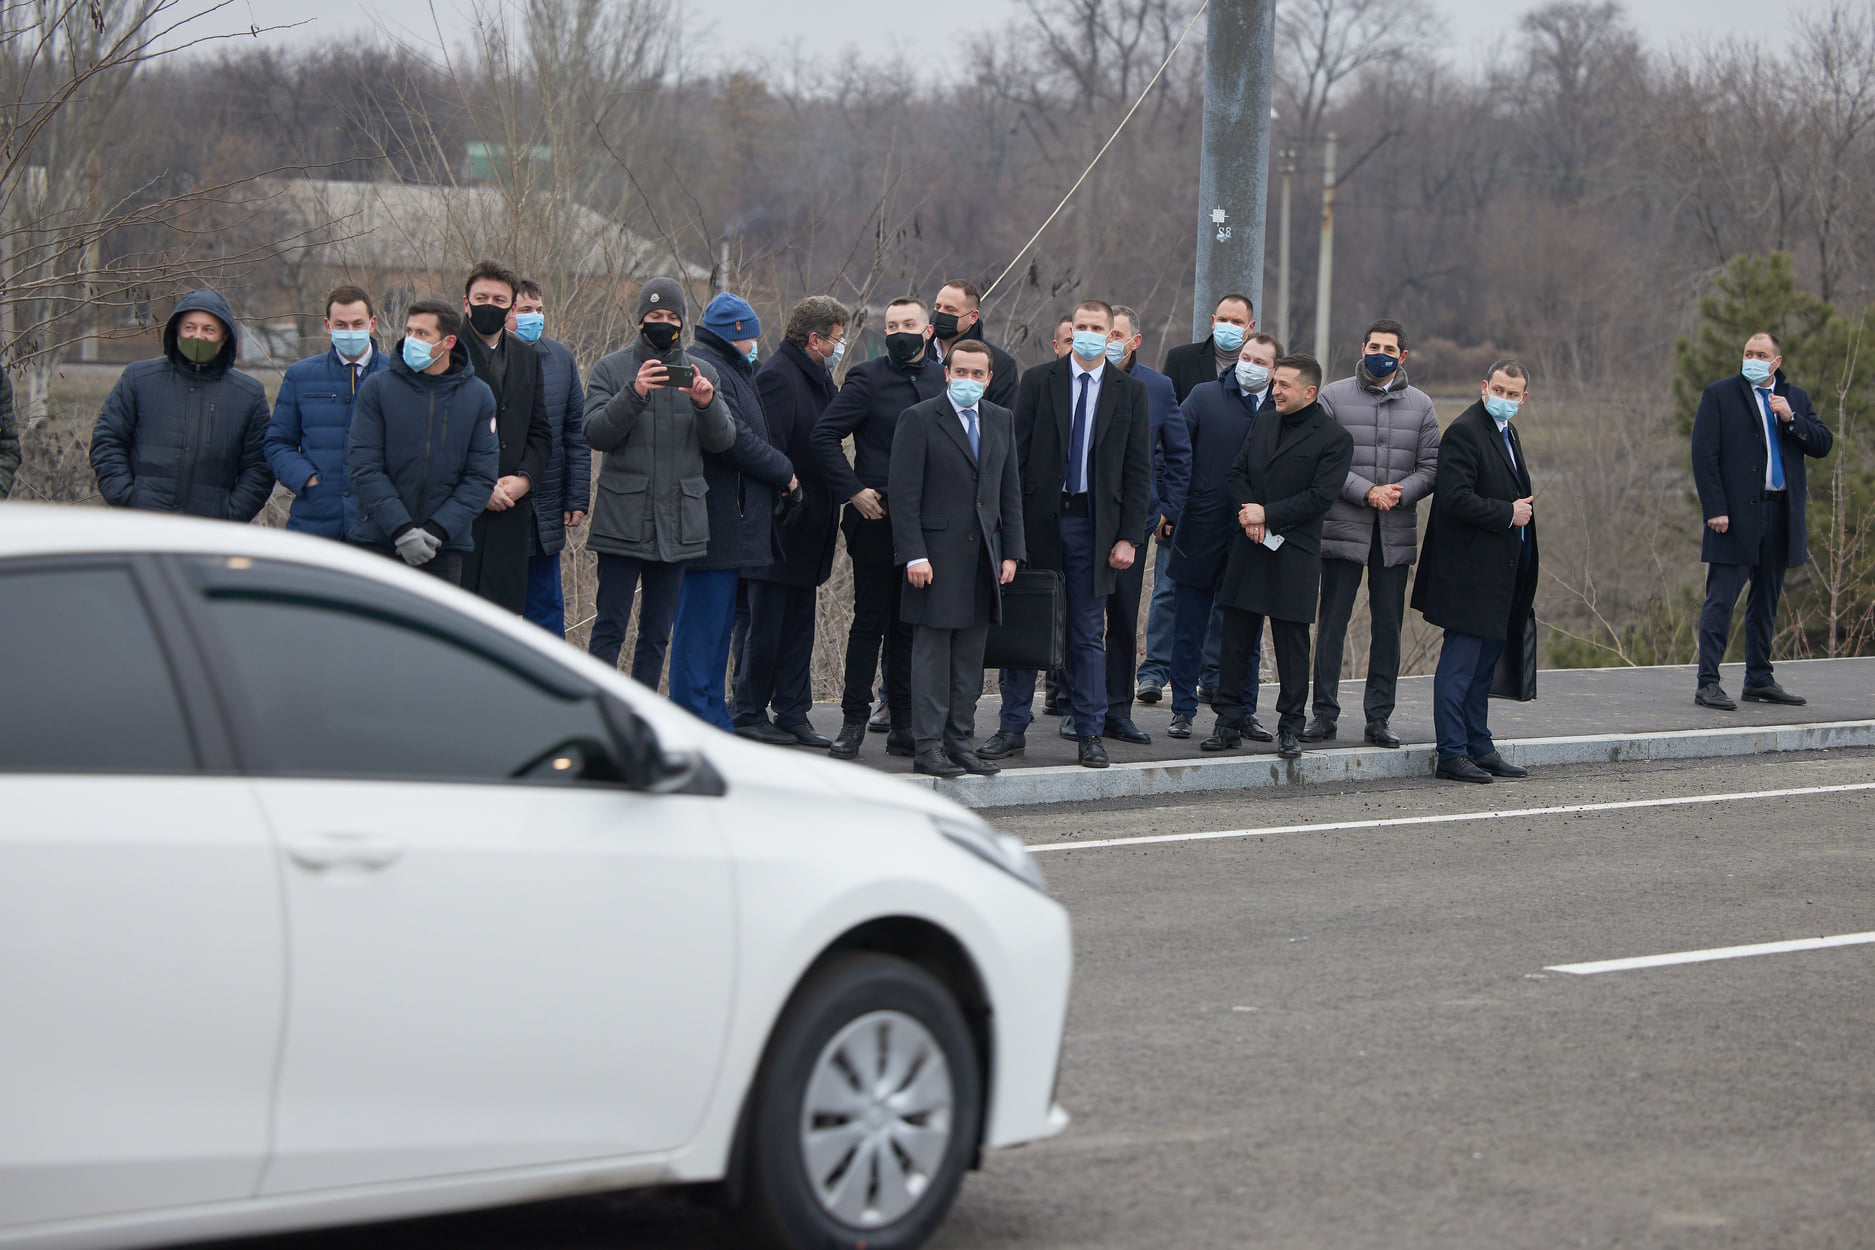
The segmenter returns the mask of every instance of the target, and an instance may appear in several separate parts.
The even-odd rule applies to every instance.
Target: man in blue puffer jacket
[[[324,326],[332,342],[328,351],[293,364],[284,373],[266,438],[266,457],[277,479],[295,495],[286,528],[341,541],[355,521],[355,502],[345,464],[348,437],[357,393],[365,380],[388,367],[388,361],[374,344],[377,322],[370,296],[358,286],[342,285],[327,295]]]
[[[574,355],[563,343],[544,336],[545,319],[543,290],[537,282],[525,278],[519,285],[508,325],[518,338],[533,345],[541,360],[541,373],[552,439],[546,473],[530,494],[537,524],[530,555],[524,617],[564,638],[565,611],[559,556],[568,541],[568,532],[583,523],[591,495],[591,451],[584,434],[584,393]]]

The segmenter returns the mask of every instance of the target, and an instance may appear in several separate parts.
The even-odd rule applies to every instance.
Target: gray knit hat
[[[661,308],[675,312],[681,321],[688,325],[687,303],[684,291],[676,279],[665,277],[660,277],[648,281],[641,290],[638,298],[636,320],[641,323],[650,311]]]

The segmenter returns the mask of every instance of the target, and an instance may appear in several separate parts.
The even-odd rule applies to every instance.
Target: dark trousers
[[[549,555],[541,548],[537,531],[533,539],[528,568],[524,617],[559,637],[565,637],[565,610],[559,552]]]
[[[1171,667],[1172,711],[1176,714],[1195,715],[1198,704],[1196,687],[1209,646],[1221,646],[1221,628],[1214,630],[1220,610],[1215,606],[1215,589],[1173,582],[1175,625]],[[1260,657],[1263,629],[1263,619],[1258,616],[1249,640],[1250,659],[1241,691],[1241,701],[1249,715],[1254,715],[1257,709],[1260,680]]]
[[[418,570],[459,586],[466,552],[442,550],[438,552],[430,561],[421,566],[415,566]],[[364,544],[367,549],[395,560],[400,564],[405,563],[392,544]]]
[[[726,731],[734,727],[725,699],[725,678],[735,617],[739,573],[735,569],[699,571],[686,571],[675,614],[670,655],[670,697],[672,702]]]
[[[670,640],[671,629],[684,576],[684,565],[602,553],[598,555],[597,613],[589,640],[589,654],[616,668],[631,618],[634,599],[642,582],[642,601],[639,608],[638,629],[631,669],[631,677],[654,690],[658,689]]]
[[[536,540],[535,516],[531,505],[523,504],[502,512],[482,511],[471,526],[474,550],[465,554],[459,583],[466,589],[519,616],[526,608],[530,545]]]
[[[1774,498],[1761,503],[1763,523],[1757,564],[1710,564],[1698,629],[1698,684],[1716,683],[1729,636],[1733,612],[1740,592],[1749,581],[1750,590],[1745,617],[1746,688],[1772,684],[1774,679],[1770,655],[1775,631],[1776,608],[1785,576],[1789,547],[1788,498]]]
[[[750,582],[743,580],[738,583],[734,621],[731,638],[730,669],[730,689],[733,690],[742,670],[750,618],[749,599]]]
[[[1488,698],[1496,666],[1505,642],[1447,630],[1444,635],[1434,683],[1434,717],[1439,759],[1445,760],[1488,755],[1495,750],[1488,728]]]
[[[869,718],[875,677],[879,675],[882,659],[885,700],[901,725],[910,710],[909,675],[914,627],[901,620],[902,587],[905,581],[904,567],[887,562],[853,559],[854,611],[847,643],[842,704],[843,719],[850,724]],[[889,524],[884,520],[859,523],[864,526]]]
[[[772,704],[776,724],[790,728],[806,723],[811,705],[811,667],[815,632],[816,588],[753,580],[749,585],[750,620],[741,666],[736,680],[734,724],[747,725],[764,718]]]
[[[1105,636],[1105,682],[1107,698],[1101,714],[1112,720],[1131,719],[1136,690],[1135,681],[1138,652],[1138,610],[1144,587],[1145,560],[1137,556],[1132,567],[1117,573],[1115,591],[1106,599]],[[1072,690],[1060,684],[1060,674],[1050,672],[1045,683],[1045,691],[1059,700],[1064,715],[1073,716]]]
[[[1142,684],[1150,681],[1162,687],[1170,682],[1171,656],[1175,633],[1175,583],[1167,571],[1171,550],[1169,540],[1154,539],[1154,587],[1148,610],[1146,659],[1138,665],[1137,680]]]
[[[1093,525],[1090,517],[1062,517],[1059,522],[1066,588],[1067,628],[1067,692],[1072,701],[1075,727],[1080,737],[1099,737],[1107,705],[1106,660],[1102,637],[1106,613],[1105,596],[1094,595],[1096,560]],[[1032,719],[1036,669],[1005,669],[1000,684],[1002,702],[999,726],[1003,732],[1024,733]]]
[[[1261,633],[1264,616],[1228,606],[1224,607],[1218,685],[1212,700],[1219,728],[1244,729],[1247,716],[1241,695],[1256,657],[1255,644]],[[1309,675],[1309,623],[1269,619],[1279,680],[1278,710],[1280,731],[1299,734],[1304,725]]]
[[[1394,712],[1403,626],[1411,564],[1385,565],[1379,525],[1374,524],[1370,550],[1366,563],[1324,557],[1322,565],[1314,673],[1313,712],[1333,723],[1340,715],[1338,691],[1347,630],[1364,571],[1368,580],[1371,639],[1367,663],[1363,703],[1367,723],[1388,720]]]
[[[957,630],[915,625],[910,663],[910,726],[919,752],[941,745],[967,750],[973,747],[976,710],[983,683],[983,660],[988,632],[988,623]]]

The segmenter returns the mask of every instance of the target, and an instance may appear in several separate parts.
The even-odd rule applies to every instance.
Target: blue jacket
[[[284,372],[266,438],[266,455],[275,477],[295,495],[286,528],[341,540],[355,522],[355,502],[344,463],[355,398],[354,372],[331,347],[323,354],[296,362]],[[365,379],[388,368],[387,356],[375,344],[363,371]],[[309,491],[306,483],[316,475],[319,483]]]
[[[1161,520],[1169,520],[1176,526],[1186,498],[1193,469],[1192,445],[1189,427],[1182,416],[1171,380],[1164,374],[1145,365],[1136,357],[1127,372],[1146,386],[1150,413],[1150,431],[1154,463],[1151,493],[1148,504],[1148,532],[1155,530]]]
[[[270,416],[263,386],[233,367],[238,354],[238,332],[229,303],[217,292],[202,288],[179,299],[163,332],[164,356],[127,365],[107,398],[94,427],[90,458],[103,498],[113,506],[143,508],[245,522],[257,515],[270,497],[274,480],[263,449]],[[227,331],[221,352],[207,364],[196,365],[180,355],[177,326],[185,312],[204,311],[219,319]]]
[[[1180,517],[1176,521],[1166,573],[1175,582],[1207,589],[1216,589],[1224,573],[1233,538],[1242,532],[1236,521],[1238,508],[1229,495],[1228,477],[1253,423],[1263,412],[1275,420],[1275,411],[1266,398],[1263,409],[1252,410],[1257,397],[1245,397],[1233,373],[1226,373],[1220,380],[1198,384],[1187,396],[1181,407],[1192,451],[1193,469]]]
[[[588,512],[591,504],[591,450],[584,433],[585,399],[577,365],[572,352],[559,341],[542,338],[534,346],[541,359],[542,380],[552,437],[551,452],[543,479],[531,492],[541,548],[549,555],[563,550],[567,538],[563,516],[566,511]]]
[[[705,556],[687,564],[687,568],[706,571],[760,567],[772,562],[771,538],[775,492],[785,489],[794,472],[789,459],[769,441],[768,426],[756,386],[754,367],[728,343],[708,330],[697,330],[693,350],[717,367],[719,388],[728,404],[736,427],[734,444],[724,453],[704,453],[704,472],[708,488],[709,546]]]
[[[498,476],[499,448],[495,431],[496,401],[488,386],[474,375],[465,345],[459,340],[452,352],[450,368],[440,376],[416,373],[403,362],[401,339],[391,352],[391,367],[367,379],[358,392],[347,451],[347,468],[358,505],[350,540],[360,544],[388,544],[410,526],[432,522],[444,532],[443,550],[473,551],[472,524],[487,506]]]
[[[1741,375],[1737,374],[1706,387],[1695,415],[1692,436],[1692,467],[1703,518],[1729,517],[1727,534],[1703,529],[1701,558],[1704,563],[1755,564],[1758,560],[1763,519],[1760,506],[1768,455],[1764,415],[1752,385]],[[1807,392],[1788,383],[1780,369],[1771,381],[1772,393],[1788,400],[1794,420],[1778,423],[1779,447],[1787,495],[1788,517],[1788,550],[1784,553],[1786,567],[1799,567],[1807,561],[1807,478],[1804,457],[1824,457],[1833,445],[1833,434],[1816,416]]]

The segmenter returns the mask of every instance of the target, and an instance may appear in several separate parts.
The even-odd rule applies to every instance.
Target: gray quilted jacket
[[[1417,502],[1432,495],[1441,433],[1431,398],[1408,383],[1404,368],[1397,371],[1384,390],[1372,382],[1358,364],[1356,376],[1333,381],[1322,388],[1318,399],[1325,411],[1353,436],[1354,459],[1340,495],[1324,519],[1322,557],[1365,563],[1369,558],[1374,527],[1378,519],[1384,562],[1388,567],[1414,563],[1417,550]],[[1384,513],[1369,505],[1365,496],[1373,486],[1398,483],[1402,488],[1401,503]]]

